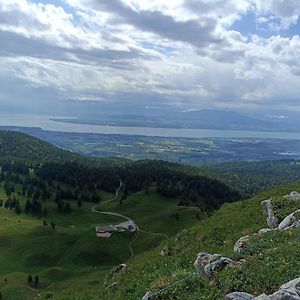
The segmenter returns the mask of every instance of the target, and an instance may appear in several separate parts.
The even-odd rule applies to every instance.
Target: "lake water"
[[[55,116],[25,115],[18,114],[10,115],[0,115],[0,126],[38,127],[39,127],[45,130],[65,132],[90,133],[110,134],[133,135],[155,136],[160,137],[178,137],[201,138],[206,138],[210,137],[219,138],[275,138],[300,140],[300,133],[292,132],[277,132],[255,131],[225,130],[197,129],[183,129],[161,128],[135,127],[125,127],[109,126],[80,124],[75,124],[59,122],[51,120],[51,118],[58,118]]]

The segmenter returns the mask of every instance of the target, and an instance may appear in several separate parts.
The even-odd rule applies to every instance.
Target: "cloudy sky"
[[[68,100],[79,101],[122,102],[123,104],[135,102],[146,106],[152,103],[166,103],[172,105],[183,105],[189,107],[247,109],[259,108],[300,109],[300,0],[30,0],[0,0],[0,104],[19,106],[62,102]]]

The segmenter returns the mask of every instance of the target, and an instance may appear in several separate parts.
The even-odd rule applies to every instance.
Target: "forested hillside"
[[[75,159],[79,158],[79,155],[74,154],[68,151],[60,149],[48,143],[41,140],[25,134],[17,132],[5,131],[0,131],[0,154],[1,158],[5,157],[13,159],[21,159],[31,161],[37,161],[40,163],[50,160],[61,161]]]
[[[201,172],[176,164],[159,161],[124,162],[112,159],[102,160],[84,158],[52,146],[37,139],[17,133],[5,132],[1,134],[0,187],[0,261],[1,265],[0,276],[0,290],[5,300],[30,299],[41,293],[47,299],[59,296],[62,290],[75,292],[96,285],[101,289],[111,269],[122,263],[126,263],[139,254],[158,246],[162,241],[195,224],[204,219],[225,202],[231,202],[242,198],[239,193],[218,180],[204,176]],[[115,234],[107,239],[96,238],[95,226],[106,226],[123,222],[121,214],[128,216],[136,222],[138,229],[135,233],[126,232]],[[104,215],[96,213],[102,210],[106,213]]]

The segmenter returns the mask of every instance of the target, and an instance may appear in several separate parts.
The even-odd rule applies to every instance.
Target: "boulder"
[[[300,220],[300,209],[298,210],[289,215],[279,224],[278,229],[282,231],[287,229],[291,228],[292,225],[293,227],[294,228],[295,228],[297,224],[294,223],[299,223],[298,221]],[[294,224],[296,225],[294,227],[293,224]]]
[[[249,294],[242,292],[236,292],[229,294],[225,296],[225,300],[300,300],[300,278],[297,278],[281,286],[278,291],[270,295],[263,294],[257,297],[255,297]]]
[[[142,300],[150,300],[152,295],[153,294],[149,291],[143,296]]]
[[[265,200],[261,202],[261,203],[263,207],[264,213],[267,219],[267,223],[269,227],[269,228],[273,229],[278,227],[278,222],[275,216],[273,211],[273,207],[271,201],[271,199],[267,200]]]
[[[296,191],[292,191],[289,195],[286,195],[283,197],[294,201],[299,201],[300,199],[300,193]]]
[[[246,242],[250,240],[250,236],[248,235],[243,237],[242,237],[235,243],[234,248],[234,252],[240,253],[244,251],[246,248]]]
[[[116,274],[124,270],[127,266],[126,264],[121,264],[117,266],[112,270],[113,275],[114,274]]]
[[[202,252],[201,252],[197,254],[197,258],[194,264],[196,271],[199,273],[205,274],[205,269],[204,271],[205,266],[211,263],[212,262],[217,260],[221,256],[218,254],[213,254],[213,255],[208,253]]]
[[[234,266],[238,264],[240,264],[240,262],[236,262],[226,257],[222,257],[218,254],[210,254],[202,252],[198,253],[197,258],[194,264],[195,267],[197,272],[203,275],[208,278],[212,278],[218,272],[225,268]]]
[[[273,230],[269,228],[263,228],[264,229],[260,229],[258,232],[259,235],[264,235],[264,234],[269,232]]]
[[[300,220],[299,220],[295,222],[290,226],[284,229],[284,231],[287,230],[294,228],[299,228],[300,226]]]
[[[225,300],[253,300],[255,299],[254,296],[251,295],[247,293],[243,292],[233,292],[235,293],[231,293],[225,296]]]
[[[210,278],[214,277],[215,274],[222,270],[226,268],[236,266],[234,265],[240,264],[240,262],[236,262],[226,257],[221,257],[219,259],[208,264],[204,267],[204,272],[207,277]]]

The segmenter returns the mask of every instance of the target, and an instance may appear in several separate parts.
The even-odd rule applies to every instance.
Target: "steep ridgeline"
[[[22,133],[9,131],[0,131],[0,154],[1,158],[7,158],[24,160],[31,161],[36,161],[40,163],[51,160],[62,161],[74,159],[78,159],[79,155],[74,154],[68,151],[60,149],[48,143],[36,138]]]
[[[89,166],[108,167],[115,167],[123,164],[127,161],[125,160],[114,158],[104,158],[106,159],[96,158],[98,159],[83,156],[57,147],[49,143],[35,137],[20,132],[4,130],[0,130],[0,161],[8,162],[24,162],[28,165],[34,166],[49,162],[63,163],[68,162],[74,162]]]

